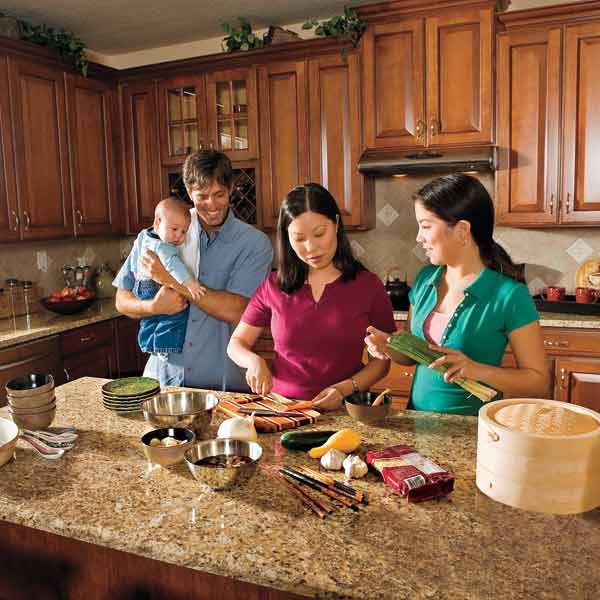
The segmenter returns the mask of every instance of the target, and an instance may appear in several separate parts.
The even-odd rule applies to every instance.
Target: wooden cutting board
[[[279,411],[285,410],[285,401],[278,402],[271,399],[259,396],[247,394],[232,395],[231,393],[222,395],[218,393],[219,398],[219,403],[217,409],[229,417],[239,416],[244,417],[249,416],[238,411],[240,408],[251,409],[273,409]],[[277,417],[255,416],[254,421],[255,427],[258,432],[271,433],[291,429],[315,423],[320,413],[311,409],[297,411],[303,416],[295,417]]]

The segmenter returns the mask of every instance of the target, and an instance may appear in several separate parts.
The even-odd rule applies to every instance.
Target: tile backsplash
[[[417,230],[412,201],[412,194],[430,180],[433,175],[376,178],[376,228],[370,231],[350,233],[351,242],[356,256],[371,270],[384,279],[391,268],[398,268],[400,276],[405,273],[411,285],[419,269],[428,262],[416,240]],[[535,293],[547,285],[562,285],[572,292],[576,272],[581,262],[593,257],[600,257],[600,234],[596,228],[567,229],[522,229],[497,227],[495,238],[509,253],[515,261],[527,263],[525,274],[531,291]],[[7,277],[15,277],[21,280],[29,279],[36,282],[41,293],[46,294],[62,286],[61,269],[63,265],[89,265],[96,269],[106,261],[115,272],[129,251],[135,238],[125,236],[121,239],[101,238],[0,245],[0,288]],[[480,179],[493,196],[493,174],[483,174]]]
[[[435,175],[424,174],[398,177],[377,178],[375,183],[377,220],[375,229],[365,232],[350,233],[350,237],[356,256],[371,270],[384,279],[389,270],[395,267],[399,268],[400,274],[406,273],[409,283],[413,283],[416,273],[427,263],[427,259],[416,241],[417,229],[411,196]],[[526,263],[525,277],[532,293],[537,293],[548,284],[565,286],[568,292],[573,290],[576,273],[580,263],[590,258],[600,257],[600,236],[598,229],[590,228],[568,229],[521,229],[505,227],[496,227],[495,238],[509,253],[515,262]],[[493,197],[494,187],[493,173],[479,175],[480,179]]]

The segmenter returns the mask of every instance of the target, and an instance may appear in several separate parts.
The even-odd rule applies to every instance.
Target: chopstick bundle
[[[429,365],[432,362],[443,355],[443,354],[430,348],[426,341],[408,332],[400,332],[389,337],[388,346],[393,350],[399,352],[421,364]],[[495,389],[468,378],[457,378],[452,381],[461,387],[484,402],[488,402],[496,397],[498,393]],[[442,373],[448,369],[448,365],[443,365],[435,369]]]
[[[281,479],[293,493],[299,497],[303,503],[305,505],[321,518],[324,519],[328,513],[324,506],[317,501],[314,497],[304,490],[303,490],[301,486],[296,484],[292,481],[288,480],[283,474],[279,473]]]
[[[307,467],[300,467],[298,471],[321,482],[330,488],[349,497],[358,502],[361,502],[367,504],[366,498],[362,492],[348,485],[344,484],[325,474]]]

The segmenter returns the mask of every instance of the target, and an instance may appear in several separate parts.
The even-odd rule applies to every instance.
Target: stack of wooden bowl
[[[56,406],[53,375],[34,373],[10,380],[6,385],[9,414],[14,422],[19,428],[33,430],[45,429],[50,426],[55,416]]]

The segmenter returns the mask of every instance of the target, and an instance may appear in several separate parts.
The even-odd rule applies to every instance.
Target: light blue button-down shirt
[[[264,233],[236,218],[231,209],[223,225],[210,236],[199,226],[199,280],[209,288],[230,292],[250,298],[269,272],[273,257],[273,250],[270,240]],[[168,368],[174,381],[178,380],[187,386],[221,390],[248,391],[243,371],[228,358],[225,350],[235,326],[210,316],[192,303],[188,321],[184,345],[182,353],[168,355]],[[132,291],[135,281],[135,272],[142,248],[136,244],[114,280],[113,286]]]

